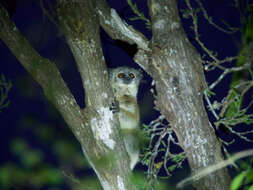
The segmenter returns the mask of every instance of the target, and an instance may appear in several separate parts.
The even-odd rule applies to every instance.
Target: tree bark
[[[178,13],[176,1],[172,0],[165,1],[161,0],[149,0],[149,6],[152,23],[152,35],[151,46],[152,52],[148,53],[142,50],[136,55],[135,60],[153,77],[157,91],[157,95],[155,103],[157,107],[169,122],[176,134],[180,144],[184,150],[193,173],[198,171],[206,167],[217,163],[223,160],[221,151],[221,147],[214,130],[209,122],[208,117],[203,104],[203,92],[207,87],[202,67],[202,62],[199,54],[189,42],[180,22],[180,18]],[[206,177],[195,184],[195,187],[200,190],[225,190],[229,189],[230,179],[226,168],[219,171]]]
[[[98,27],[99,22],[94,22],[98,18],[95,11],[93,1],[86,1],[84,4],[76,1],[62,1],[58,0],[58,12],[61,25],[75,58],[85,89],[85,109],[81,109],[76,102],[66,85],[54,63],[47,59],[40,56],[20,33],[13,22],[10,19],[4,8],[0,4],[0,37],[24,67],[41,86],[46,96],[55,106],[59,111],[70,128],[80,143],[85,156],[96,173],[104,190],[134,190],[137,188],[132,183],[130,179],[130,161],[128,157],[120,134],[118,118],[111,112],[110,107],[114,100],[111,88],[108,81],[108,75],[100,44]]]
[[[72,1],[58,0],[58,6],[57,10],[61,28],[75,58],[85,91],[85,109],[80,109],[61,76],[55,65],[50,61],[42,57],[35,51],[10,20],[5,10],[0,5],[0,37],[10,49],[20,62],[41,86],[46,96],[61,113],[64,119],[70,127],[81,145],[84,153],[97,175],[104,189],[117,190],[137,189],[129,179],[130,170],[128,157],[120,135],[118,118],[114,116],[110,110],[110,106],[114,101],[110,85],[109,86],[107,71],[101,48],[99,37],[99,23],[113,39],[119,39],[138,45],[139,50],[135,58],[136,62],[153,77],[156,86],[157,94],[155,103],[157,107],[170,123],[177,135],[179,142],[186,154],[191,168],[194,172],[223,160],[219,143],[205,111],[202,98],[203,91],[206,87],[200,56],[188,40],[181,25],[177,7],[176,0],[149,0],[149,6],[152,23],[152,30],[153,36],[150,42],[140,33],[120,19],[115,10],[110,8],[104,0]],[[226,168],[212,174],[195,184],[198,190],[228,190],[230,181]],[[106,162],[101,164],[101,160],[105,160]]]
[[[176,134],[180,144],[186,153],[187,158],[193,173],[197,172],[206,167],[218,163],[223,159],[221,151],[221,146],[209,121],[203,103],[203,92],[207,87],[202,67],[202,62],[199,54],[188,40],[186,35],[182,27],[178,11],[177,5],[175,0],[161,1],[163,0],[149,0],[149,7],[152,24],[152,39],[150,42],[136,31],[123,22],[116,22],[112,21],[117,17],[112,9],[108,10],[107,6],[104,0],[97,0],[99,4],[96,9],[99,13],[100,23],[105,30],[117,28],[123,28],[127,30],[107,33],[114,39],[120,39],[131,43],[135,42],[138,47],[138,51],[135,57],[135,61],[146,71],[151,75],[155,83],[157,94],[155,102],[156,106],[169,122]],[[230,178],[226,169],[222,169],[217,172],[206,177],[194,186],[200,190],[216,190],[218,189],[225,190],[229,189]],[[129,35],[132,31],[137,35]]]

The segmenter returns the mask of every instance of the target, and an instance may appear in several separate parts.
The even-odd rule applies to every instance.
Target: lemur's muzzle
[[[123,80],[123,81],[125,84],[129,84],[132,80],[133,79],[128,76],[125,76]]]

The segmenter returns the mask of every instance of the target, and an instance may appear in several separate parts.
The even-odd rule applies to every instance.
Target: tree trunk
[[[16,26],[10,19],[5,9],[0,5],[0,37],[24,67],[40,85],[49,101],[51,101],[59,111],[66,122],[80,143],[85,156],[96,173],[104,190],[133,190],[137,189],[130,179],[130,161],[120,134],[118,118],[111,112],[110,107],[114,100],[111,88],[108,81],[108,73],[102,53],[99,36],[99,22],[96,22],[97,18],[93,1],[86,1],[82,3],[78,1],[58,1],[58,9],[59,19],[67,40],[73,53],[79,69],[85,89],[86,105],[85,109],[80,108],[63,80],[59,71],[53,62],[40,56],[32,47],[28,41],[22,36]]]
[[[58,0],[57,11],[59,18],[61,29],[64,34],[74,56],[80,73],[85,91],[85,109],[80,109],[66,85],[54,63],[42,57],[34,50],[26,39],[22,36],[1,5],[0,6],[0,37],[10,49],[20,62],[41,86],[46,96],[60,112],[80,143],[85,156],[88,160],[99,178],[104,190],[133,190],[137,189],[132,183],[129,177],[130,173],[129,160],[120,134],[118,118],[113,115],[110,107],[114,100],[111,88],[108,82],[108,76],[105,62],[103,56],[99,36],[99,23],[113,39],[118,39],[137,44],[139,49],[135,59],[137,63],[153,77],[157,90],[156,105],[170,123],[176,133],[180,144],[186,153],[191,168],[193,172],[219,162],[222,158],[220,145],[210,124],[202,101],[202,95],[206,86],[200,56],[188,40],[181,25],[177,7],[176,0],[149,0],[149,6],[152,23],[152,30],[153,36],[150,42],[141,34],[121,20],[115,10],[111,9],[104,0],[69,1],[63,0]],[[200,190],[229,190],[230,179],[226,169],[222,169],[195,184],[196,188]]]
[[[209,122],[208,117],[203,104],[203,92],[207,87],[205,83],[205,79],[202,67],[202,62],[200,56],[193,46],[189,42],[181,24],[177,8],[176,0],[170,0],[166,1],[160,0],[149,0],[149,6],[152,23],[152,29],[151,52],[140,50],[134,59],[152,76],[156,86],[157,94],[155,103],[157,107],[169,122],[176,134],[180,144],[184,150],[193,173],[201,169],[219,162],[223,160],[221,151],[221,147],[214,130]],[[194,185],[199,190],[225,190],[229,189],[230,179],[226,169],[222,169],[217,172],[206,177]]]

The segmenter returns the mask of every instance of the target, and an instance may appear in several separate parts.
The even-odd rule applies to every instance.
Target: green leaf
[[[251,185],[248,190],[253,190],[253,185]]]
[[[173,165],[169,167],[168,168],[169,171],[171,172],[175,170],[177,166],[175,163],[174,165]]]
[[[242,172],[235,177],[232,182],[230,186],[230,190],[238,190],[242,184],[242,183],[244,179],[247,174],[247,173],[248,172],[244,171]]]
[[[208,89],[206,89],[204,93],[209,97],[217,95],[215,93],[215,92],[212,91]]]
[[[11,176],[10,171],[7,165],[3,166],[1,166],[0,175],[0,187],[3,188],[9,189],[10,185],[11,185],[11,181],[10,180]]]
[[[245,180],[245,184],[248,184],[253,183],[253,169],[251,169],[248,173]]]
[[[99,182],[96,178],[96,177],[93,176],[93,177],[86,176],[82,179],[80,179],[81,183],[79,184],[73,183],[72,188],[71,186],[71,190],[102,190],[102,188]]]
[[[133,184],[137,187],[139,188],[137,189],[143,189],[143,188],[145,185],[145,176],[141,173],[137,172],[139,173],[136,173],[132,174],[130,179]]]
[[[41,162],[43,158],[43,153],[40,151],[26,151],[22,159],[23,164],[28,168],[30,168],[34,167],[40,163],[41,163]]]
[[[1,74],[1,80],[2,82],[6,82],[6,78],[5,78],[4,74]]]
[[[132,10],[137,16],[135,17],[130,18],[130,20],[134,21],[137,20],[141,20],[145,21],[147,27],[149,25],[146,23],[150,23],[150,22],[138,8],[136,3],[135,3],[131,0],[127,0],[127,1],[129,5]]]
[[[61,183],[63,179],[61,172],[57,169],[51,168],[46,168],[40,172],[40,177],[45,183],[46,184],[56,185]]]
[[[229,94],[229,98],[228,96],[227,101],[235,100],[229,105],[229,106],[226,112],[225,116],[228,117],[234,117],[240,109],[242,102],[242,97],[237,93],[235,89],[231,88],[233,89],[230,89]]]
[[[132,17],[128,19],[132,21],[133,21],[141,19],[138,17]]]
[[[12,186],[15,184],[22,184],[25,180],[28,174],[21,169],[12,163],[10,162],[1,167],[0,174],[0,188],[3,189],[11,189],[11,185]]]
[[[21,153],[25,151],[26,149],[27,151],[27,144],[24,140],[20,138],[16,138],[16,139],[12,141],[11,147],[11,151],[15,154],[23,154]]]

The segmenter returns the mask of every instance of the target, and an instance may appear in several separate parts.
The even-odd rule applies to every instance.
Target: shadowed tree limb
[[[145,36],[141,33],[136,30],[130,25],[128,25],[125,21],[120,18],[115,9],[109,7],[109,6],[105,0],[97,0],[96,3],[96,10],[99,16],[99,20],[101,25],[103,28],[112,39],[116,39],[128,42],[130,44],[137,44],[138,48],[146,50],[149,50],[148,43],[149,43]]]
[[[129,161],[124,145],[119,132],[118,123],[118,119],[112,113],[110,106],[113,101],[113,95],[108,82],[107,70],[102,53],[99,41],[99,35],[90,34],[89,32],[97,31],[98,26],[88,22],[84,19],[80,22],[80,17],[77,17],[77,11],[80,15],[89,17],[91,13],[97,18],[94,11],[90,12],[93,5],[91,0],[86,7],[86,3],[59,1],[57,9],[61,26],[64,33],[74,55],[85,89],[86,94],[85,109],[80,109],[71,93],[62,78],[59,71],[53,62],[40,56],[18,30],[15,25],[10,19],[4,8],[0,4],[0,37],[24,67],[41,86],[46,96],[55,106],[60,112],[66,122],[80,143],[84,154],[96,173],[104,190],[133,189],[137,189],[131,182],[129,176],[130,172]]]

